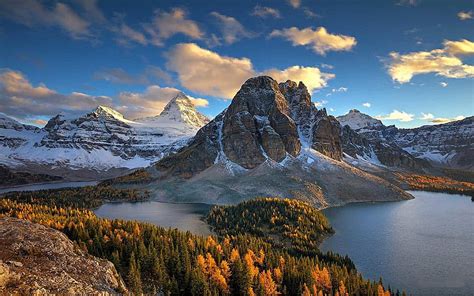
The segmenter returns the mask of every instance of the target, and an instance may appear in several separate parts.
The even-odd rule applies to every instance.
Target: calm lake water
[[[0,194],[6,193],[8,192],[27,191],[31,191],[51,189],[68,188],[77,187],[92,186],[98,184],[98,182],[96,181],[79,181],[75,182],[56,182],[36,184],[23,185],[6,188],[0,189]]]
[[[174,228],[202,235],[208,235],[212,234],[208,226],[201,218],[206,215],[211,206],[207,204],[193,203],[168,203],[152,201],[140,202],[107,203],[95,210],[95,214],[100,217],[115,219],[135,220],[152,223],[167,228]]]
[[[323,210],[337,233],[322,244],[321,249],[325,251],[331,250],[341,254],[348,254],[364,276],[376,280],[382,275],[385,284],[389,284],[395,288],[403,289],[414,295],[474,295],[474,202],[466,196],[418,191],[409,193],[415,196],[414,200],[400,202],[351,204],[336,208]]]

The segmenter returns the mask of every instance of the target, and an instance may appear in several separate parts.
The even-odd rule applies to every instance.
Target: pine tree
[[[132,252],[130,258],[128,277],[128,284],[130,291],[136,295],[141,295],[142,293],[142,286],[140,272],[139,267],[136,261],[134,252]]]

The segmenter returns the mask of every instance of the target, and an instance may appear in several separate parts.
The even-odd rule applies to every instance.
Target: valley
[[[187,96],[181,93],[175,96],[158,116],[129,120],[115,110],[101,106],[84,115],[72,117],[61,114],[51,119],[44,128],[38,129],[4,118],[0,133],[6,175],[12,180],[0,191],[0,219],[20,218],[55,229],[63,233],[83,251],[111,262],[130,292],[138,295],[159,293],[205,295],[209,294],[264,295],[407,295],[405,293],[449,295],[452,291],[463,294],[469,291],[470,267],[443,254],[442,250],[457,248],[458,253],[450,253],[463,258],[469,256],[470,237],[465,236],[467,229],[456,232],[453,225],[464,223],[469,229],[472,216],[469,197],[419,191],[405,191],[411,189],[473,195],[472,169],[469,162],[456,160],[471,156],[472,150],[467,143],[474,138],[472,118],[434,128],[400,132],[357,110],[351,110],[347,116],[335,118],[313,104],[306,85],[290,81],[279,83],[267,75],[247,79],[236,94],[229,107],[210,120],[198,113]],[[444,273],[462,267],[464,278],[440,278],[440,273],[426,274],[426,261],[413,266],[415,251],[432,244],[439,246],[429,256],[435,256]],[[444,214],[446,218],[429,220],[425,208]],[[55,182],[37,183],[46,179],[37,171],[47,171]],[[428,151],[445,155],[443,160],[426,157]],[[430,136],[425,145],[421,145],[417,137],[426,138],[427,133],[440,134]],[[424,223],[411,222],[425,216],[423,232],[416,227]],[[462,245],[451,246],[453,232],[459,234],[455,240]],[[446,224],[450,214],[458,218],[454,224]],[[407,137],[412,137],[413,146],[408,145]]]

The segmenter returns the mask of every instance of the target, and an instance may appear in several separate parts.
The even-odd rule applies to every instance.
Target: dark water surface
[[[389,284],[393,287],[403,289],[414,295],[474,295],[474,202],[466,196],[450,194],[417,191],[409,193],[415,196],[414,200],[400,202],[351,204],[336,208],[323,210],[337,233],[322,244],[321,249],[325,251],[331,250],[341,254],[348,254],[364,276],[376,280],[382,275],[385,284]]]
[[[153,201],[147,201],[143,202],[134,202],[108,203],[101,206],[94,213],[100,217],[114,219],[136,220],[155,224],[167,228],[171,227],[201,235],[211,235],[208,225],[200,219],[206,214],[212,205],[197,203],[168,203]]]

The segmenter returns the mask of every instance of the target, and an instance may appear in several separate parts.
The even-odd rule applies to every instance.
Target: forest
[[[166,229],[151,224],[131,221],[100,219],[89,209],[77,208],[77,204],[96,205],[95,199],[79,198],[80,202],[60,196],[66,194],[62,191],[56,200],[54,194],[16,194],[0,200],[0,216],[10,216],[25,219],[60,230],[83,249],[95,256],[110,260],[124,279],[127,286],[133,294],[196,295],[401,295],[405,293],[384,288],[382,281],[372,282],[363,278],[356,270],[350,259],[334,254],[320,254],[318,250],[309,255],[304,248],[310,248],[332,230],[324,216],[305,203],[287,200],[263,199],[248,202],[233,208],[214,208],[208,216],[209,220],[235,221],[239,213],[261,213],[262,218],[250,218],[250,224],[259,225],[256,232],[248,231],[252,227],[243,225],[230,228],[228,232],[216,229],[218,236],[203,237],[174,229]],[[287,231],[279,237],[284,239],[284,244],[278,244],[264,230],[268,226],[274,234],[278,229]],[[276,214],[288,214],[288,223],[281,218],[271,219]],[[310,223],[315,223],[316,231],[310,230]],[[308,243],[301,242],[305,235],[309,238]],[[273,220],[274,227],[267,222]]]
[[[466,181],[460,181],[452,179],[447,177],[426,175],[408,174],[396,173],[398,180],[408,185],[410,189],[415,190],[419,190],[435,192],[443,192],[455,194],[461,194],[470,196],[474,198],[474,183],[472,183],[472,178],[470,182]],[[459,174],[455,175],[458,176]]]
[[[259,237],[270,243],[275,247],[287,249],[295,254],[300,254],[315,255],[319,253],[318,246],[322,240],[334,232],[325,216],[308,203],[294,199],[268,198],[256,198],[239,204],[234,206],[213,206],[206,218],[206,220],[216,233],[221,236],[247,234]],[[347,264],[351,264],[349,259]]]
[[[146,191],[141,191],[133,189],[119,189],[108,186],[85,186],[85,187],[58,189],[52,189],[33,191],[25,191],[11,192],[4,195],[4,198],[12,199],[21,202],[46,205],[52,206],[56,205],[65,207],[84,208],[96,208],[106,202],[121,201],[141,201],[149,198],[149,193]]]
[[[0,186],[4,187],[11,186],[22,185],[31,183],[50,182],[54,181],[58,181],[62,179],[61,177],[43,174],[35,174],[24,172],[15,172],[11,170],[6,166],[0,165]]]

